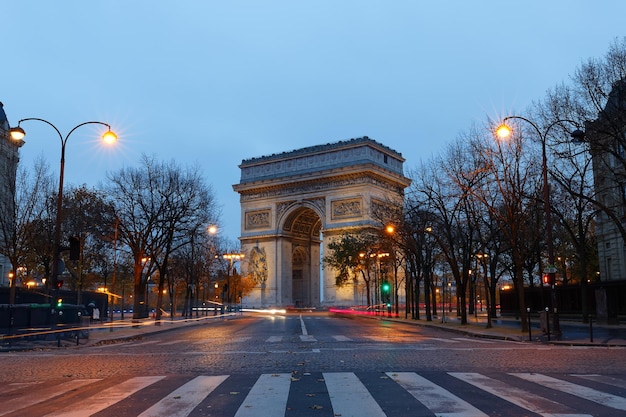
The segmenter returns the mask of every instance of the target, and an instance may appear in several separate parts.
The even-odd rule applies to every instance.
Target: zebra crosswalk
[[[556,375],[529,373],[425,372],[326,372],[276,373],[256,375],[161,375],[100,379],[74,379],[60,383],[50,382],[19,383],[5,385],[0,392],[0,416],[32,416],[77,417],[90,416],[189,417],[199,415],[215,415],[241,417],[308,415],[314,410],[323,411],[314,415],[374,417],[397,416],[437,416],[458,417],[527,416],[560,417],[621,416],[626,414],[626,376],[574,374]]]

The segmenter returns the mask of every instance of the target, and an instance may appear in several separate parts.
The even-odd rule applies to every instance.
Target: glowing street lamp
[[[551,307],[555,324],[554,329],[557,334],[560,330],[558,324],[556,291],[555,288],[556,273],[554,251],[551,210],[550,193],[548,177],[547,158],[546,145],[548,134],[553,127],[565,123],[577,125],[576,122],[569,120],[557,120],[548,125],[543,132],[535,123],[524,117],[518,116],[508,116],[503,119],[501,124],[496,128],[495,132],[498,138],[502,139],[506,139],[512,135],[514,129],[506,122],[510,120],[517,119],[528,123],[536,132],[540,138],[542,149],[542,170],[543,188],[544,206],[546,221],[546,234],[548,257],[548,267],[545,269],[548,274],[551,287]],[[570,135],[574,141],[580,141],[584,136],[584,132],[576,128]]]
[[[50,126],[56,131],[61,143],[61,150],[59,187],[57,199],[57,209],[55,226],[53,262],[52,267],[51,285],[55,295],[52,299],[56,298],[56,291],[58,291],[57,280],[59,274],[59,270],[61,243],[62,209],[65,157],[65,149],[67,141],[74,131],[85,125],[92,124],[99,124],[107,127],[107,131],[103,134],[102,138],[105,143],[111,144],[117,141],[117,135],[112,131],[109,124],[97,121],[90,121],[81,123],[70,130],[64,138],[57,127],[49,121],[39,118],[26,118],[19,120],[17,127],[10,128],[10,135],[13,140],[17,142],[22,141],[26,134],[24,130],[20,125],[22,122],[31,121],[40,121]],[[51,303],[52,324],[55,324],[56,320],[55,309],[54,304]]]

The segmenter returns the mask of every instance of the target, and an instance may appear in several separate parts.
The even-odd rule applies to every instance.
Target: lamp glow
[[[112,131],[109,129],[108,131],[103,134],[102,139],[106,144],[112,144],[116,142],[118,138],[116,134]]]
[[[12,139],[16,141],[21,140],[25,137],[25,131],[19,126],[15,127],[10,129],[10,135]]]
[[[510,127],[506,124],[501,124],[496,130],[496,134],[498,138],[502,139],[506,139],[507,138],[511,135],[512,131]]]

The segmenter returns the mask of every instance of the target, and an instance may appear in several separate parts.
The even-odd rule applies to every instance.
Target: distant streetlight
[[[70,130],[64,138],[57,127],[49,121],[39,118],[26,118],[19,121],[17,127],[11,128],[10,133],[11,138],[17,142],[22,141],[26,134],[24,130],[20,125],[24,121],[39,121],[47,124],[53,128],[57,133],[61,143],[61,151],[60,168],[59,187],[57,199],[57,208],[53,251],[52,277],[50,282],[54,293],[52,300],[57,299],[56,295],[58,291],[58,281],[61,245],[61,231],[63,216],[62,211],[65,156],[65,149],[67,141],[74,131],[85,125],[92,124],[99,124],[107,127],[107,131],[102,136],[103,141],[109,145],[117,141],[117,136],[112,130],[109,124],[97,121],[90,121],[79,124]],[[56,313],[54,303],[51,303],[51,308],[52,324],[56,324]]]
[[[524,117],[518,116],[508,116],[503,119],[501,124],[497,127],[495,132],[498,138],[503,139],[510,137],[514,129],[506,122],[510,120],[517,119],[528,123],[537,133],[540,139],[542,148],[542,170],[543,186],[544,206],[546,221],[546,234],[548,257],[548,267],[545,271],[548,273],[551,291],[550,303],[554,321],[554,332],[560,332],[557,313],[556,280],[556,272],[554,252],[553,235],[551,212],[550,193],[548,176],[546,144],[548,134],[552,127],[565,123],[578,124],[570,120],[557,120],[548,125],[543,132],[535,123]],[[580,141],[585,136],[581,130],[577,129],[570,133],[573,141]]]
[[[234,262],[238,262],[246,256],[242,253],[229,253],[224,255],[223,253],[222,258],[229,261],[229,267],[227,273],[227,281],[226,296],[227,302],[230,307],[231,301],[231,294],[232,290],[231,283],[231,270],[232,272]]]

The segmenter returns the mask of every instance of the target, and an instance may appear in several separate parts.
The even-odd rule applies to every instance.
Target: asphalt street
[[[580,330],[578,341],[547,341],[543,335],[529,341],[512,320],[500,321],[489,330],[479,317],[465,326],[453,320],[431,322],[377,317],[362,317],[305,312],[286,314],[249,314],[161,321],[114,323],[116,328],[91,326],[89,339],[63,340],[59,349],[54,341],[36,342],[0,353],[0,403],[0,416],[64,415],[69,416],[291,416],[430,416],[452,415],[460,417],[497,416],[623,416],[626,411],[626,344],[620,327],[597,326],[598,335],[606,335],[608,342],[586,339],[586,324],[564,323],[563,332]]]

